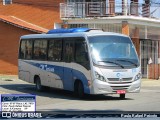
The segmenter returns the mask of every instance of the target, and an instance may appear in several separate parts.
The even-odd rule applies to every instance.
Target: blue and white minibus
[[[86,94],[119,94],[121,99],[124,99],[126,93],[136,93],[140,91],[141,85],[141,70],[139,60],[134,46],[131,40],[128,36],[116,33],[104,32],[100,30],[96,30],[87,28],[75,28],[71,29],[62,29],[50,30],[47,34],[43,34],[25,35],[20,38],[18,67],[19,69],[19,78],[30,83],[36,83],[36,88],[39,92],[46,86],[70,91],[74,91],[79,97],[83,97],[85,93]]]

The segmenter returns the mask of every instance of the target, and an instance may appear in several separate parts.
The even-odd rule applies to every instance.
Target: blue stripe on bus
[[[25,61],[25,62],[38,68],[42,70],[47,71],[51,73],[53,73],[59,76],[61,79],[63,83],[64,90],[66,90],[73,91],[74,89],[74,81],[76,81],[72,78],[70,81],[66,78],[70,75],[69,74],[65,75],[63,75],[63,72],[65,71],[69,72],[67,71],[71,71],[72,75],[76,78],[80,80],[81,80],[82,84],[83,82],[84,88],[84,92],[88,94],[90,94],[90,90],[88,86],[88,81],[85,75],[80,71],[74,69],[61,66],[52,65],[40,63],[37,63]]]

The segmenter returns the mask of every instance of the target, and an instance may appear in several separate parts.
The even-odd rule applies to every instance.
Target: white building
[[[71,28],[76,27],[80,27],[99,28],[104,30],[105,31],[122,33],[128,35],[132,38],[133,42],[135,45],[141,61],[142,71],[143,77],[153,78],[158,79],[160,75],[160,19],[160,4],[153,3],[149,0],[93,0],[66,0],[66,2],[60,4],[60,16],[62,21],[63,19],[63,24],[68,27]],[[152,62],[148,67],[148,63],[151,58]]]

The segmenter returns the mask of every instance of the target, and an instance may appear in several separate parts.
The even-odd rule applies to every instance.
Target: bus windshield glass
[[[98,65],[111,66],[118,66],[123,68],[127,66],[127,67],[131,67],[132,66],[137,67],[139,66],[139,62],[138,57],[136,53],[135,49],[130,39],[131,38],[120,36],[110,36],[106,35],[108,36],[92,36],[88,38],[89,40],[89,46],[91,50],[92,58],[94,63]]]

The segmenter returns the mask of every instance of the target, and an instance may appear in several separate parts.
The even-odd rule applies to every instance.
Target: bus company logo
[[[46,70],[44,69],[48,66],[46,65],[41,64],[40,67],[42,70]]]
[[[113,72],[127,72],[129,70],[123,69],[119,69],[117,70],[113,70]]]
[[[117,73],[116,75],[118,78],[122,78],[123,75],[121,73]]]
[[[44,64],[40,64],[39,68],[43,70],[45,70],[49,72],[54,72],[54,68],[52,66]]]

